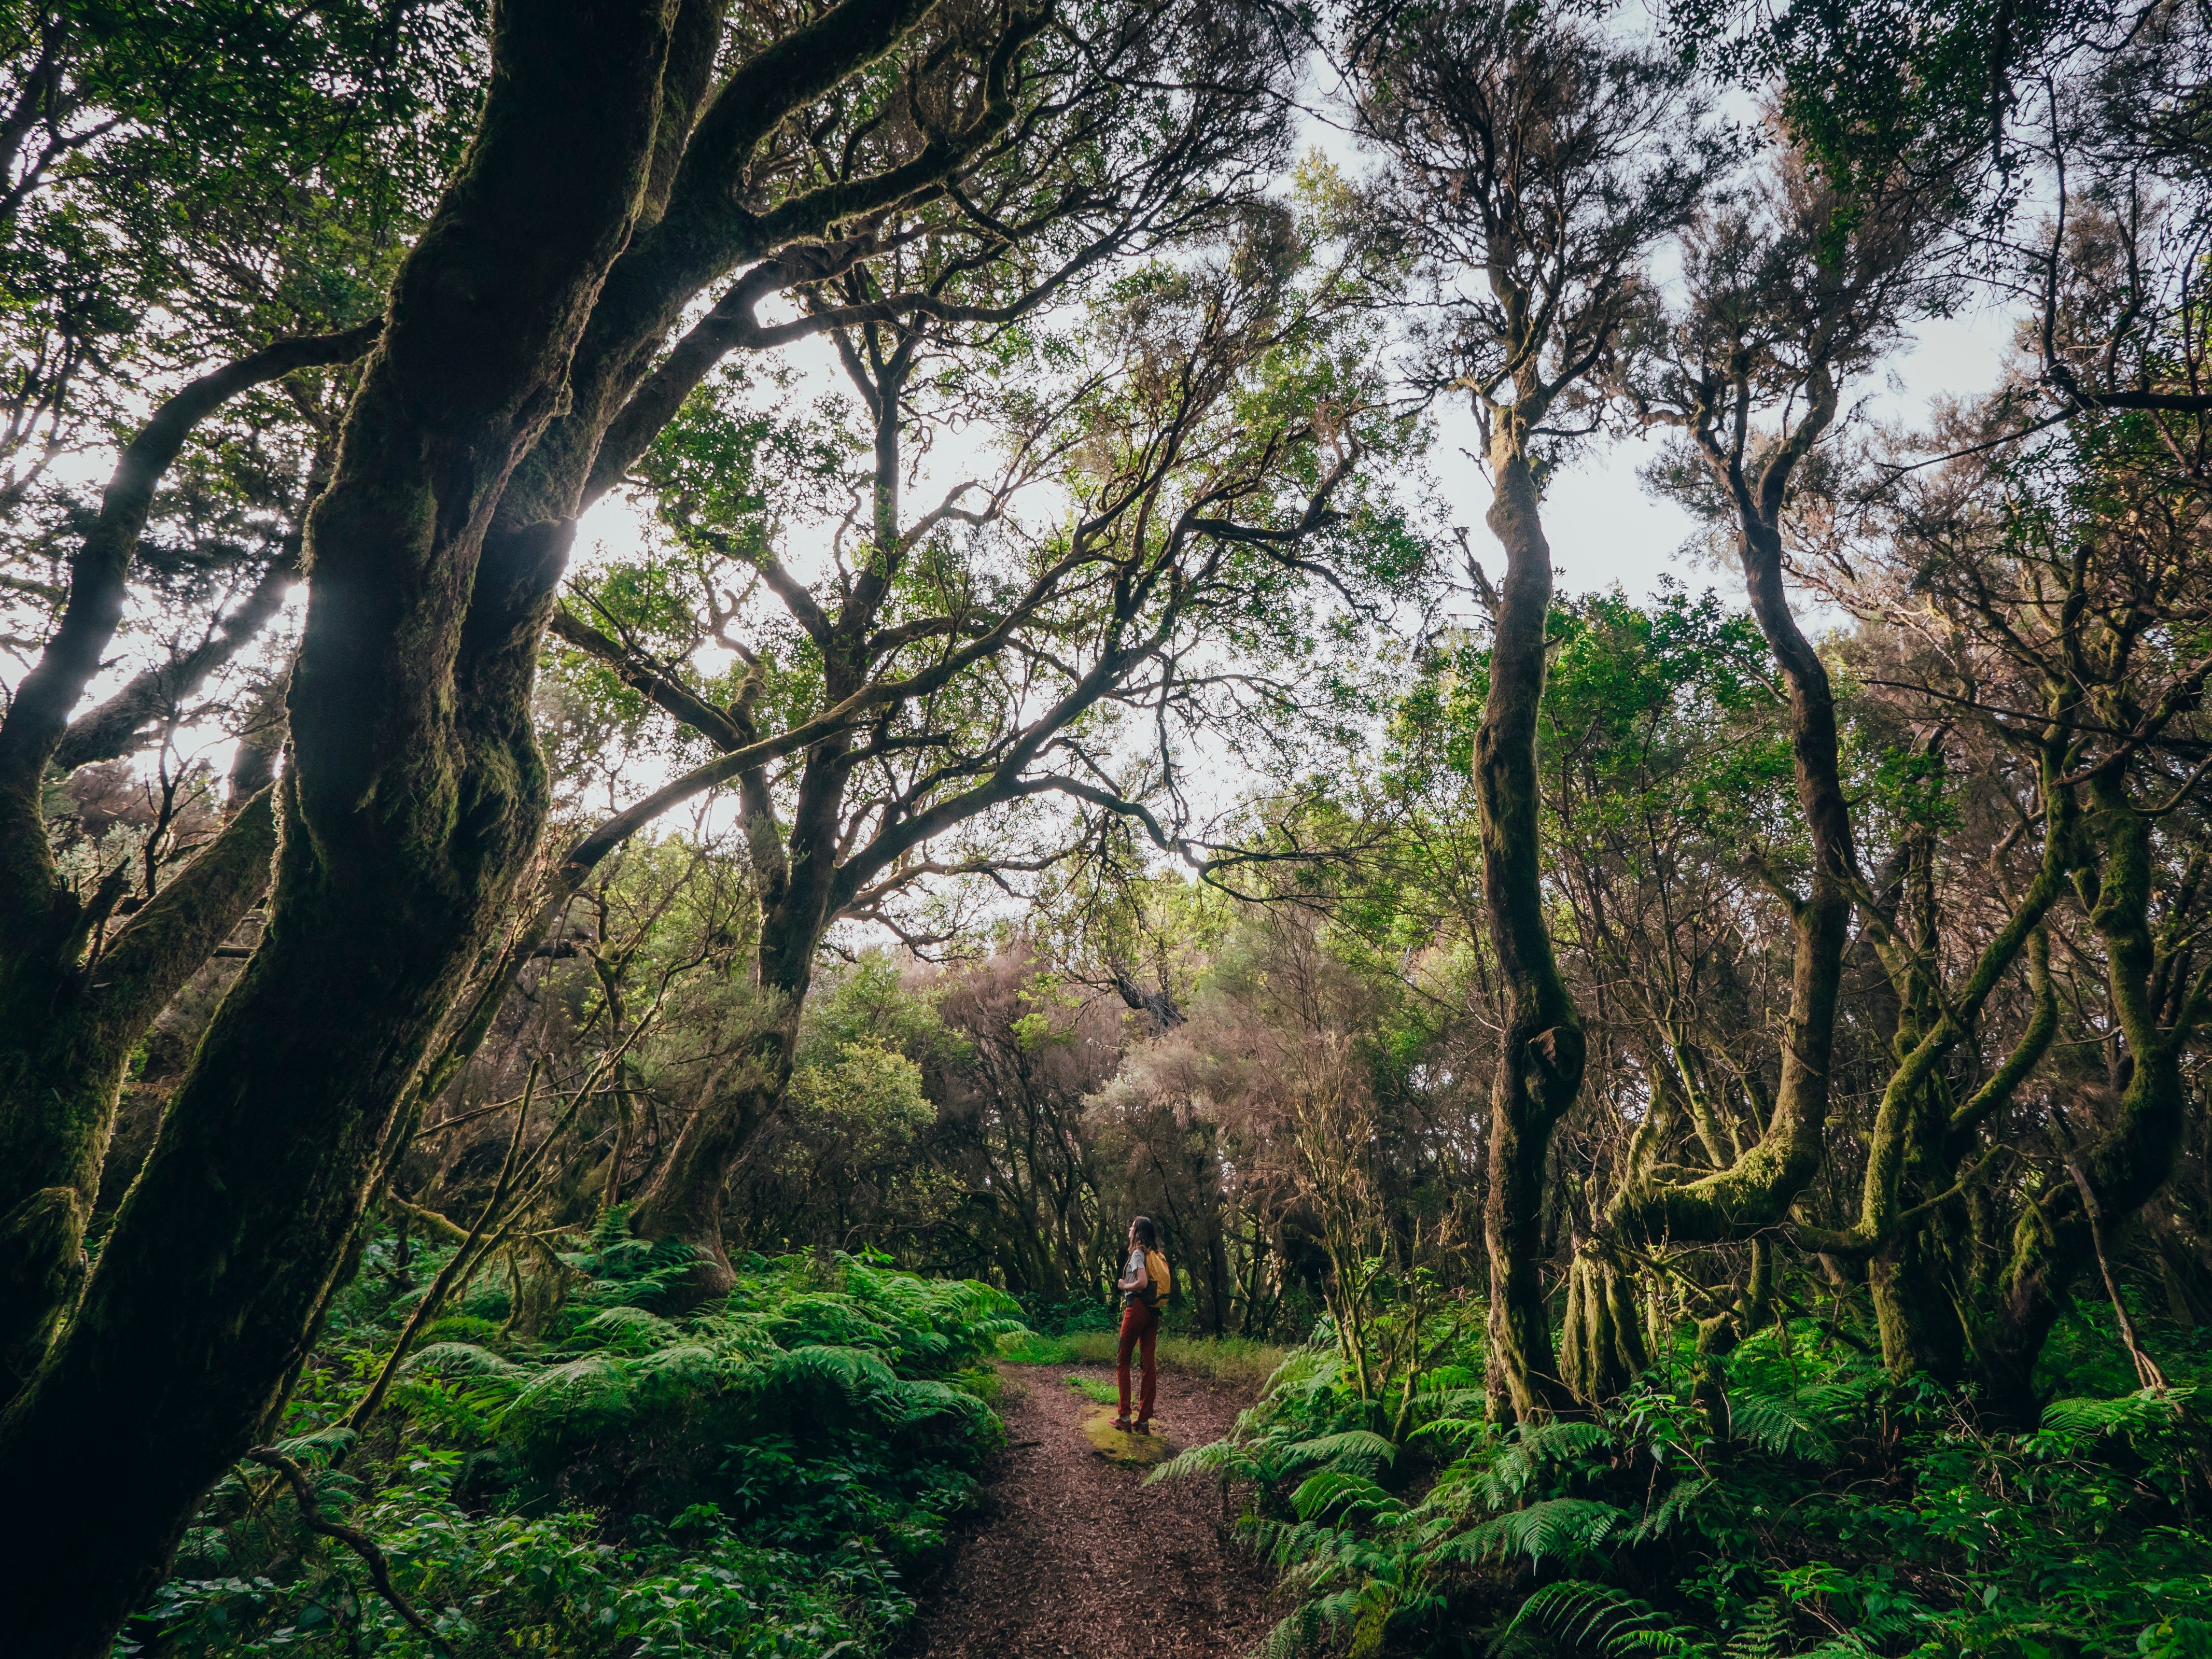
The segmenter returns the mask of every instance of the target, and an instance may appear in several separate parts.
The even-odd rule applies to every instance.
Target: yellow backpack
[[[1170,1267],[1164,1254],[1156,1249],[1145,1251],[1145,1262],[1148,1282],[1141,1294],[1147,1306],[1158,1307],[1166,1301],[1172,1291],[1172,1276]]]

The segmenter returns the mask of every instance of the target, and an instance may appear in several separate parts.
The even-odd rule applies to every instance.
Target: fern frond
[[[1650,1605],[1608,1585],[1585,1580],[1566,1579],[1543,1585],[1528,1597],[1507,1628],[1512,1631],[1526,1621],[1539,1625],[1572,1646],[1589,1649],[1607,1659],[1628,1659],[1629,1656],[1654,1656],[1656,1659],[1714,1659],[1715,1650],[1693,1630],[1676,1624]]]
[[[1838,1447],[1813,1414],[1795,1399],[1739,1392],[1729,1396],[1729,1425],[1735,1435],[1769,1453],[1823,1465],[1832,1464],[1838,1457]]]
[[[1526,1553],[1534,1563],[1579,1556],[1596,1548],[1617,1533],[1627,1531],[1631,1522],[1626,1513],[1613,1505],[1594,1499],[1564,1498],[1551,1499],[1495,1516],[1463,1534],[1455,1553],[1470,1560],[1493,1554],[1502,1558]]]
[[[1736,1633],[1728,1642],[1723,1650],[1724,1659],[1777,1659],[1790,1639],[1790,1614],[1780,1596],[1769,1596],[1748,1608]]]
[[[280,1439],[273,1446],[277,1452],[310,1468],[325,1468],[352,1448],[359,1437],[356,1431],[342,1424],[330,1426],[312,1433]]]
[[[1417,1385],[1418,1394],[1445,1393],[1480,1395],[1485,1386],[1485,1379],[1480,1372],[1465,1365],[1448,1364],[1437,1367],[1425,1373]]]
[[[1394,1462],[1397,1449],[1387,1438],[1365,1430],[1349,1430],[1298,1442],[1286,1448],[1279,1459],[1282,1468],[1291,1469],[1319,1463],[1329,1468],[1370,1474]]]
[[[1403,1511],[1404,1504],[1366,1477],[1338,1469],[1328,1469],[1310,1476],[1290,1498],[1292,1509],[1301,1521],[1314,1521],[1340,1507],[1340,1524],[1385,1510]]]
[[[595,1346],[627,1352],[647,1352],[677,1341],[680,1334],[678,1327],[672,1322],[629,1304],[605,1308],[585,1321],[581,1328],[593,1339]]]
[[[1596,1450],[1611,1449],[1613,1432],[1601,1423],[1584,1421],[1555,1419],[1523,1426],[1518,1438],[1526,1455],[1534,1462],[1559,1462]]]
[[[1155,1468],[1147,1476],[1145,1484],[1167,1480],[1178,1480],[1209,1473],[1223,1479],[1238,1478],[1256,1480],[1262,1479],[1263,1468],[1246,1448],[1231,1440],[1224,1439],[1187,1449]]]
[[[957,1418],[979,1429],[992,1418],[988,1407],[973,1395],[946,1383],[931,1380],[897,1381],[876,1402],[877,1414],[888,1424],[914,1424],[937,1418]]]
[[[817,1344],[800,1347],[777,1357],[771,1368],[776,1382],[787,1385],[811,1385],[835,1389],[850,1401],[859,1401],[872,1395],[889,1392],[896,1385],[896,1376],[880,1354],[863,1348]]]
[[[513,1379],[526,1376],[531,1370],[475,1345],[458,1342],[428,1344],[409,1357],[401,1368],[402,1377],[424,1374],[448,1376],[466,1376]]]
[[[1408,1439],[1428,1436],[1455,1440],[1465,1440],[1478,1437],[1486,1431],[1491,1425],[1482,1418],[1444,1417],[1422,1425],[1409,1433]]]
[[[1699,1499],[1714,1488],[1716,1482],[1711,1476],[1698,1476],[1682,1480],[1668,1489],[1652,1509],[1629,1528],[1626,1536],[1630,1543],[1642,1543],[1666,1535],[1694,1510]]]
[[[2144,1390],[2108,1400],[2071,1398],[2052,1401],[2044,1411],[2040,1425],[2045,1430],[2074,1433],[2107,1433],[2135,1431],[2164,1424],[2173,1417],[2192,1392],[2187,1387],[2166,1390]]]
[[[562,1365],[545,1368],[529,1377],[498,1419],[501,1431],[527,1440],[569,1438],[593,1434],[631,1414],[637,1390],[632,1375],[615,1356],[594,1352]]]

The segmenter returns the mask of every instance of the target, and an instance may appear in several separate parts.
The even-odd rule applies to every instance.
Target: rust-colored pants
[[[1141,1344],[1141,1391],[1139,1422],[1149,1422],[1153,1411],[1157,1389],[1156,1343],[1159,1325],[1159,1310],[1134,1302],[1125,1308],[1120,1331],[1117,1366],[1121,1419],[1129,1418],[1131,1383],[1130,1361],[1133,1350]]]

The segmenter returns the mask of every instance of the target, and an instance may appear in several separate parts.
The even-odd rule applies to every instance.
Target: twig
[[[319,1492],[298,1463],[270,1446],[252,1447],[245,1455],[246,1460],[275,1470],[290,1484],[297,1498],[302,1523],[313,1533],[343,1541],[362,1559],[378,1594],[416,1632],[449,1659],[456,1659],[452,1650],[393,1584],[386,1557],[373,1540],[357,1529],[325,1518],[320,1513]]]
[[[2085,1174],[2078,1164],[2069,1158],[2067,1167],[2082,1198],[2096,1259],[2115,1313],[2121,1337],[2130,1353],[2140,1382],[2144,1389],[2164,1392],[2170,1386],[2159,1366],[2142,1346],[2135,1325],[2124,1304],[2105,1249],[2100,1209]]]
[[[453,1286],[473,1271],[482,1255],[475,1248],[509,1193],[539,1073],[540,1064],[533,1061],[527,1076],[510,1143],[495,1189],[465,1238],[427,1290],[402,1330],[393,1349],[372,1386],[348,1417],[347,1425],[357,1432],[362,1431],[380,1407],[416,1335],[438,1311]]]

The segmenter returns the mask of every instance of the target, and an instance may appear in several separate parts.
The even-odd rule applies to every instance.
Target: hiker
[[[1159,1249],[1157,1226],[1148,1217],[1134,1217],[1128,1231],[1129,1252],[1124,1273],[1115,1286],[1123,1295],[1123,1310],[1117,1357],[1119,1413],[1115,1428],[1148,1435],[1157,1392],[1156,1344],[1163,1306],[1171,1290],[1171,1274],[1168,1261]],[[1141,1343],[1141,1392],[1139,1414],[1133,1426],[1130,1419],[1130,1361],[1132,1350]]]

